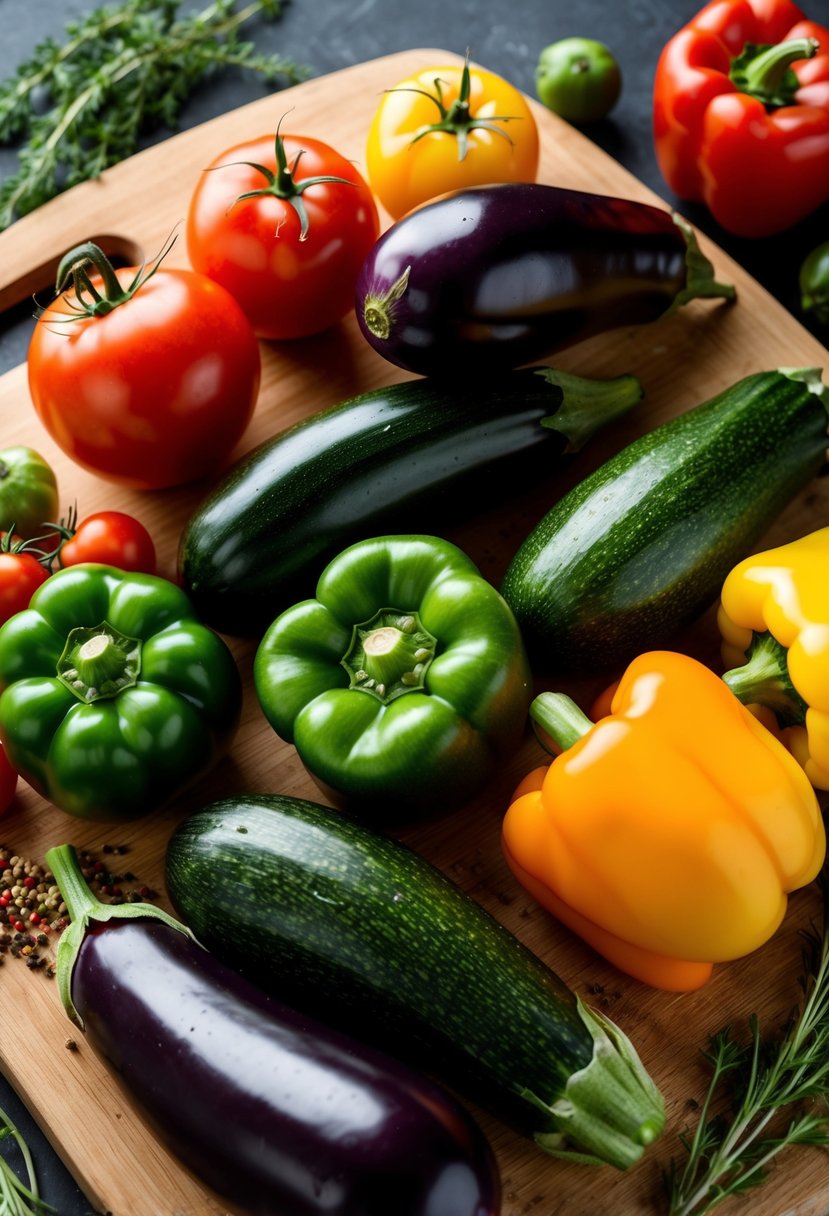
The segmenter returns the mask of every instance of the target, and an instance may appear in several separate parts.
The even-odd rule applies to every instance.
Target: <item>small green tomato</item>
[[[536,72],[536,90],[540,101],[552,111],[568,121],[577,124],[594,122],[608,115],[621,93],[621,72],[613,55],[605,45],[595,40],[581,37],[569,37],[547,46],[541,53]]]
[[[816,321],[822,325],[829,325],[829,240],[818,246],[805,258],[800,269],[799,282],[801,297],[801,308],[806,313],[811,313]]]

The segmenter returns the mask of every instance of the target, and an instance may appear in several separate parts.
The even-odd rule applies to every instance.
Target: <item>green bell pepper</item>
[[[515,746],[526,724],[532,684],[521,636],[510,608],[465,554],[449,542],[432,536],[386,536],[358,542],[335,557],[321,574],[314,598],[298,603],[281,614],[264,634],[254,661],[254,685],[265,716],[280,737],[294,744],[306,768],[336,801],[354,803],[364,815],[379,812],[389,821],[418,812],[448,810],[481,790],[499,760]]]
[[[241,708],[241,679],[226,643],[197,620],[186,594],[166,579],[90,564],[66,568],[52,575],[35,593],[28,607],[0,627],[0,738],[12,765],[37,791],[65,811],[82,818],[111,822],[136,818],[165,803],[211,765],[233,735]]]

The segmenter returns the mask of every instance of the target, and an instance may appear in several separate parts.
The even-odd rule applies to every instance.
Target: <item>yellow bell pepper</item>
[[[723,586],[718,621],[723,640],[722,652],[725,665],[733,668],[723,677],[732,691],[778,734],[804,768],[814,787],[829,791],[829,526],[785,545],[749,557],[733,568]],[[759,711],[760,706],[767,711],[765,718]]]
[[[682,992],[700,987],[710,976],[713,963],[738,958],[761,946],[777,929],[785,913],[788,893],[815,879],[825,855],[825,835],[816,795],[800,766],[780,742],[758,722],[710,669],[685,655],[653,651],[632,661],[614,692],[610,714],[594,724],[563,694],[541,693],[531,704],[532,722],[562,749],[546,769],[534,770],[519,787],[503,821],[505,858],[519,881],[543,905],[620,969],[655,987]]]

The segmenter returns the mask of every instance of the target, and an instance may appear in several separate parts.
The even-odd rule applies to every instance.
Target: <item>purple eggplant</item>
[[[185,928],[155,906],[135,904],[105,905],[95,899],[83,878],[73,846],[63,845],[46,854],[73,921],[58,943],[58,985],[68,1013],[98,1051],[108,1059],[160,1135],[201,1180],[254,1216],[487,1216],[499,1211],[499,1180],[491,1149],[474,1120],[449,1094],[403,1066],[278,1003],[206,952]]]
[[[364,262],[357,286],[356,311],[360,328],[371,345],[390,362],[418,374],[449,376],[515,368],[598,333],[622,326],[654,321],[675,306],[700,297],[734,297],[734,287],[716,282],[710,262],[702,255],[692,230],[678,215],[638,202],[530,183],[515,183],[479,187],[452,193],[409,213],[382,235]]]

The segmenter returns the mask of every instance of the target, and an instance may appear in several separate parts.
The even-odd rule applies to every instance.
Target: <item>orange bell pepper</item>
[[[613,696],[610,714],[594,724],[563,694],[543,693],[532,702],[531,717],[563,749],[547,768],[534,771],[520,785],[503,821],[505,858],[519,881],[544,906],[620,969],[654,987],[683,992],[700,987],[710,976],[713,963],[734,959],[758,948],[775,933],[787,908],[787,894],[815,879],[825,855],[825,835],[816,796],[802,769],[782,744],[750,714],[715,673],[692,658],[669,652],[653,652],[637,657],[625,671]]]
[[[761,707],[767,711],[766,724],[776,731],[804,768],[814,787],[829,791],[829,527],[824,527],[792,542],[745,558],[730,572],[723,586],[717,622],[723,639],[722,652],[725,665],[733,668],[722,677],[735,695],[759,717]]]

